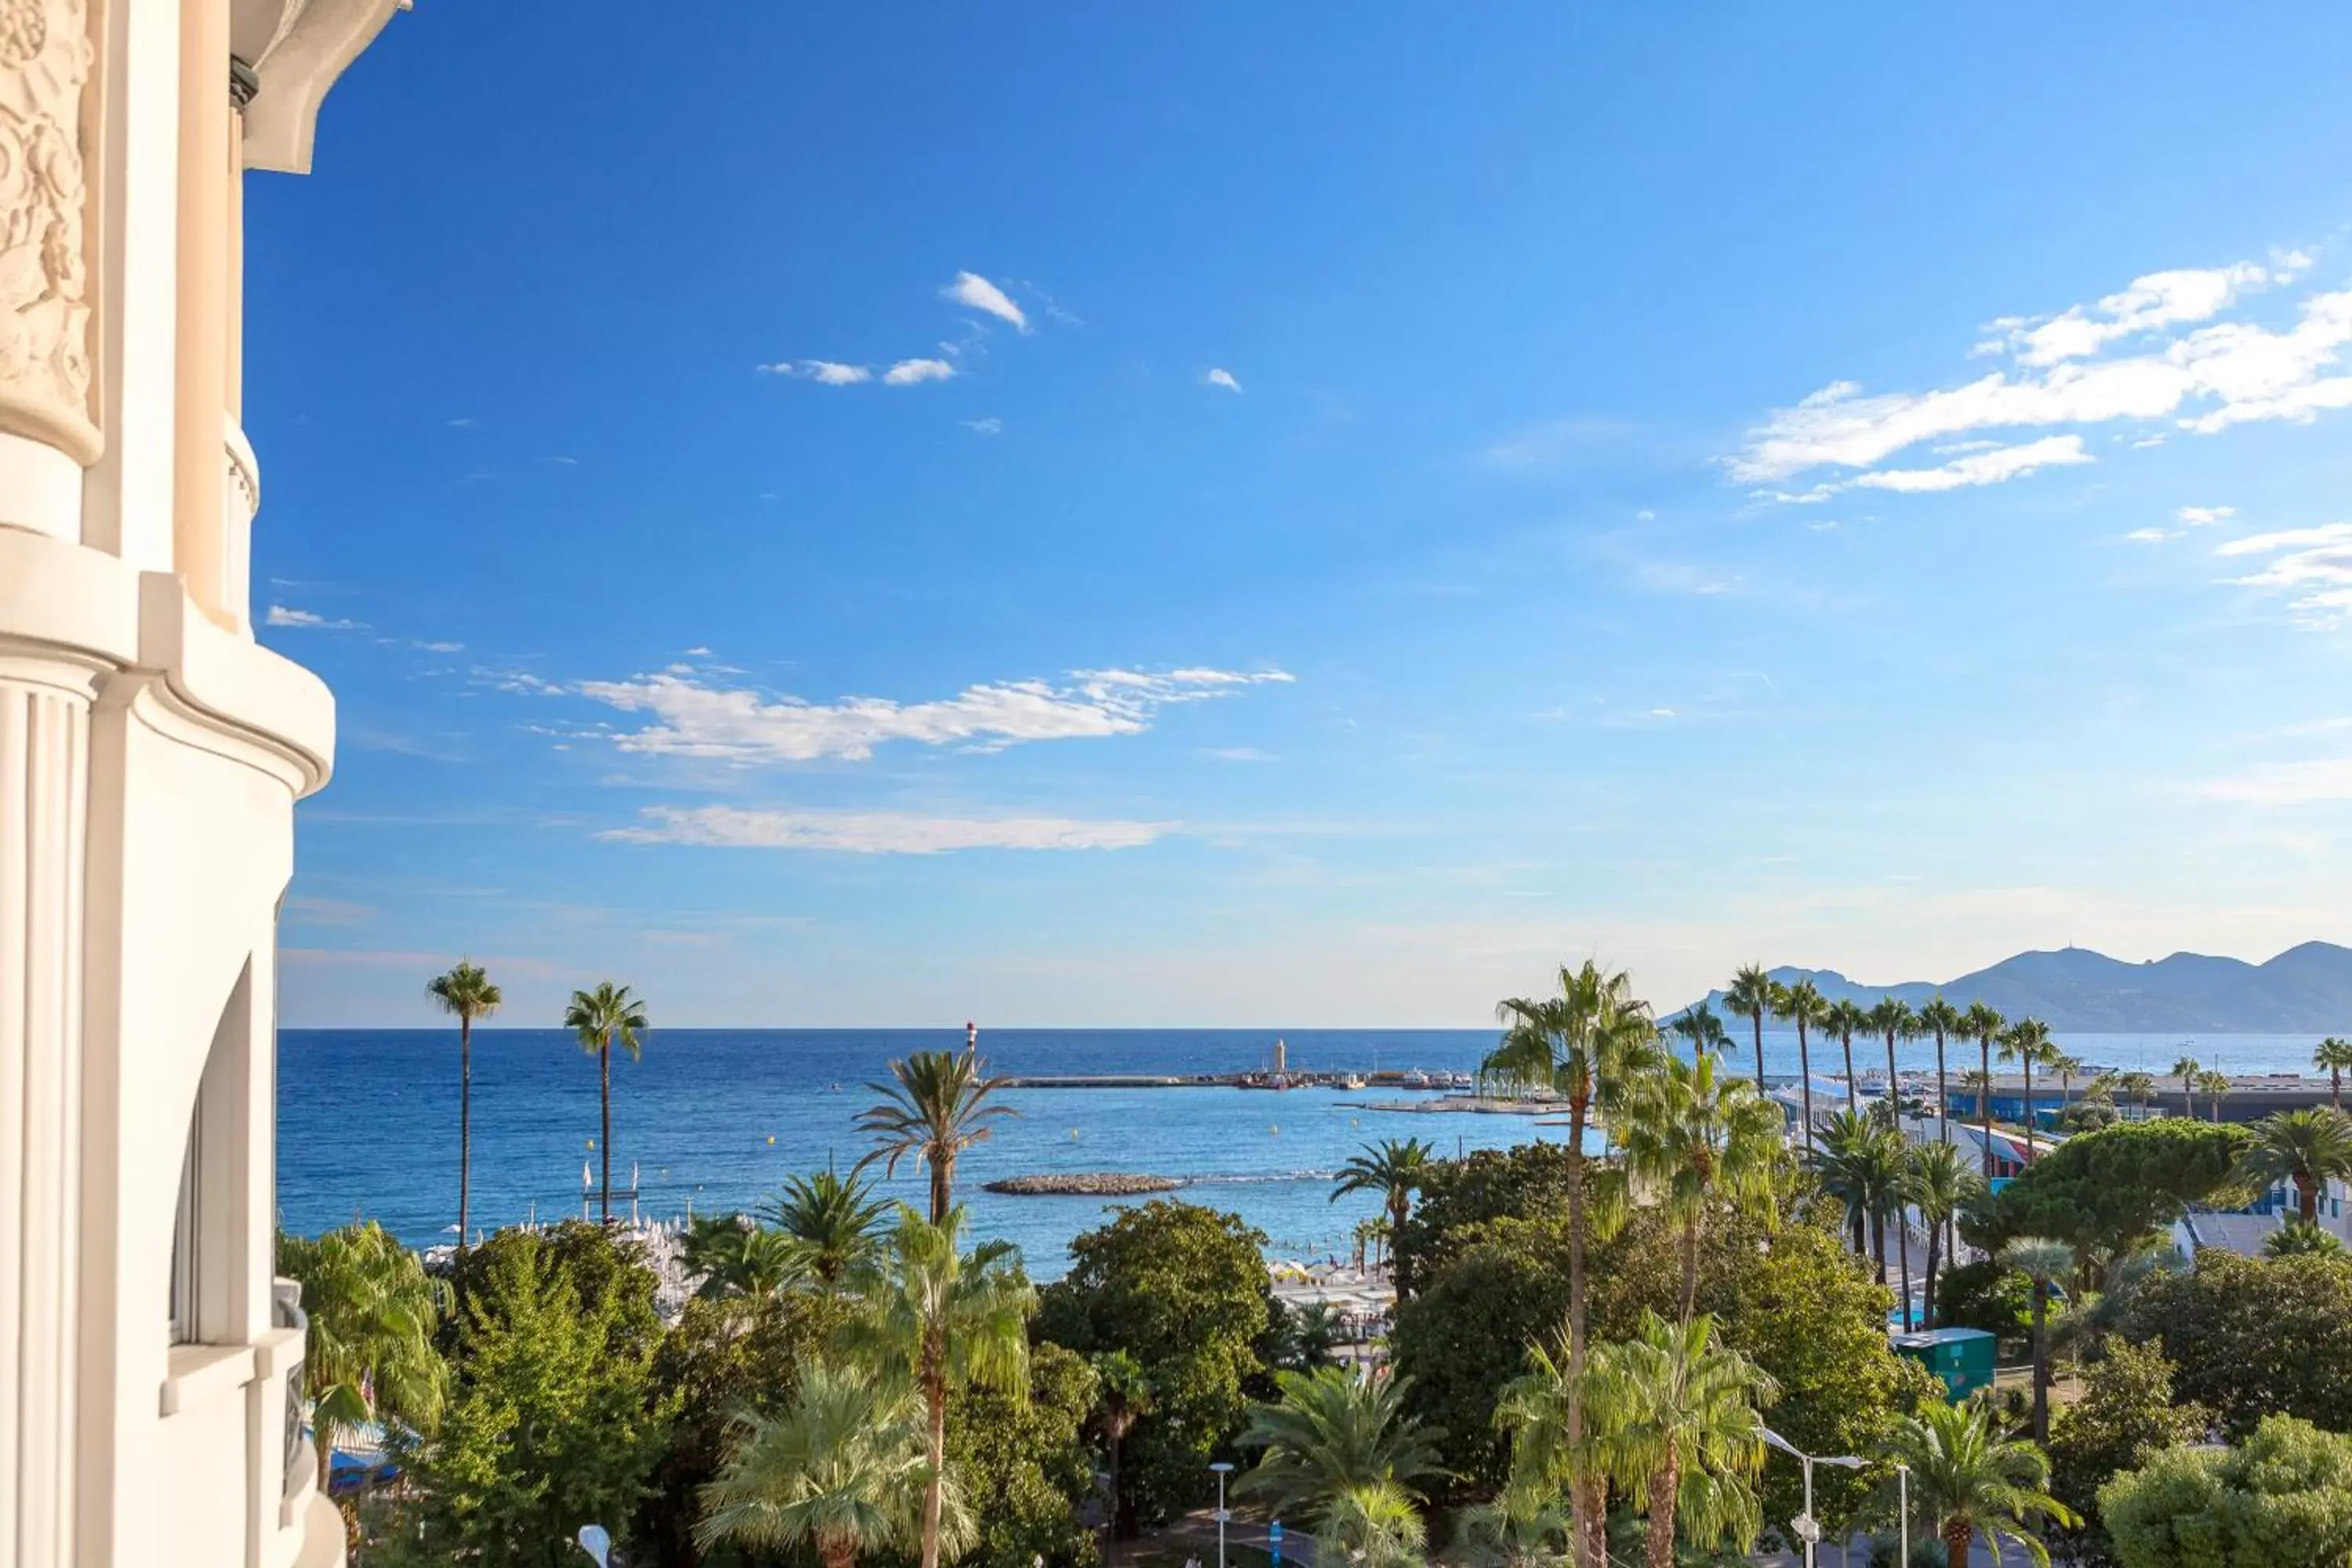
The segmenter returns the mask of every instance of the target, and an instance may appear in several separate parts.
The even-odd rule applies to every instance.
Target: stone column
[[[26,1567],[74,1562],[78,1278],[85,865],[91,707],[98,670],[0,643],[0,1563]]]

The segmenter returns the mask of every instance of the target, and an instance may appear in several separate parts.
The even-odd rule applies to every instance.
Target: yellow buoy
[[[1279,1136],[1281,1131],[1278,1124],[1270,1126],[1270,1135]]]
[[[766,1140],[768,1145],[772,1146],[776,1143],[776,1139],[774,1135],[769,1135]]]
[[[586,1148],[593,1150],[595,1146],[595,1141],[593,1137],[586,1140]]]

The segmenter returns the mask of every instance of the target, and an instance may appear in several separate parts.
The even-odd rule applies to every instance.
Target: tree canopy
[[[2204,1568],[2215,1564],[2274,1564],[2289,1568],[2344,1563],[2352,1551],[2352,1436],[2324,1431],[2291,1415],[2263,1418],[2242,1447],[2225,1451],[2173,1447],[2139,1468],[2118,1476],[2100,1490],[2100,1505],[2117,1560],[2126,1568]]]
[[[2042,1155],[1999,1193],[1962,1218],[1962,1237],[1983,1251],[1995,1252],[2013,1237],[2029,1235],[2053,1237],[2085,1252],[2112,1253],[2147,1233],[2176,1222],[2191,1204],[2204,1202],[2228,1189],[2252,1134],[2240,1126],[2163,1118],[2119,1124],[2073,1137]]]
[[[2153,1275],[2135,1288],[2123,1329],[2127,1339],[2158,1343],[2176,1366],[2177,1394],[2210,1408],[2226,1432],[2242,1436],[2268,1414],[2292,1415],[2336,1431],[2352,1430],[2352,1261],[2340,1255],[2311,1254],[2261,1261],[2207,1247],[2188,1271]]]

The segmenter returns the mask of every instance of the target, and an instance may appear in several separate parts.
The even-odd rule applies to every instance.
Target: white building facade
[[[291,871],[293,805],[329,775],[335,717],[321,681],[252,640],[247,569],[260,472],[239,426],[243,171],[306,172],[320,100],[401,0],[0,0],[0,1568],[169,1562],[201,1568],[278,1568],[341,1562],[342,1532],[290,1407],[304,1350],[300,1313],[274,1279],[275,919]]]

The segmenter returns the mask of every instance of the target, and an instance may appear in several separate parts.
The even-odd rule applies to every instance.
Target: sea
[[[1118,1171],[1166,1176],[1186,1184],[1174,1196],[1235,1212],[1265,1235],[1272,1256],[1305,1259],[1351,1256],[1355,1225],[1380,1208],[1370,1194],[1334,1199],[1335,1172],[1369,1142],[1421,1136],[1444,1155],[1568,1136],[1553,1117],[1380,1110],[1432,1097],[1399,1089],[1258,1090],[1207,1086],[1023,1089],[1003,1095],[1013,1110],[958,1166],[973,1234],[1018,1243],[1034,1278],[1059,1278],[1072,1237],[1104,1223],[1119,1203],[1099,1198],[989,1194],[982,1183],[1024,1173]],[[963,1030],[660,1030],[646,1033],[641,1060],[616,1055],[613,1067],[614,1184],[636,1186],[644,1219],[758,1210],[793,1173],[854,1165],[872,1146],[853,1124],[896,1057],[962,1047]],[[415,1247],[455,1238],[458,1110],[457,1034],[439,1030],[281,1030],[279,1039],[278,1194],[281,1225],[302,1235],[371,1216]],[[471,1226],[478,1230],[578,1214],[599,1128],[596,1064],[564,1030],[478,1029],[473,1052]],[[1003,1030],[983,1031],[980,1047],[991,1070],[1007,1075],[1228,1074],[1265,1067],[1277,1037],[1294,1070],[1469,1072],[1496,1041],[1495,1030]],[[2314,1039],[2304,1036],[2059,1036],[2061,1047],[2095,1065],[2164,1073],[2181,1054],[2234,1073],[2293,1070],[2308,1063]],[[1794,1076],[1795,1035],[1766,1031],[1767,1077]],[[905,1162],[883,1191],[920,1205],[926,1193],[922,1173]],[[1843,1070],[1837,1043],[1812,1041],[1815,1074]],[[1903,1069],[1933,1068],[1931,1041],[1898,1050]],[[1749,1032],[1735,1025],[1729,1067],[1752,1061]],[[1885,1062],[1882,1042],[1855,1040],[1859,1068]],[[1954,1045],[1952,1071],[1975,1065],[1974,1046]]]

